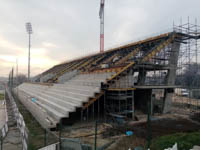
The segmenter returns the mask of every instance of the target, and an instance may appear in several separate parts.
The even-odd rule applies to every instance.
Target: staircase
[[[91,74],[80,74],[67,81],[63,84],[41,84],[25,83],[21,84],[18,88],[18,93],[20,98],[25,102],[27,107],[29,107],[28,109],[34,111],[31,113],[37,114],[39,109],[43,111],[41,112],[45,112],[44,115],[38,115],[36,116],[40,118],[37,120],[41,120],[46,121],[47,119],[56,124],[55,122],[59,123],[60,119],[65,118],[70,118],[70,114],[74,112],[77,112],[77,109],[82,108],[84,104],[88,103],[88,100],[91,99],[98,97],[98,93],[101,93],[101,82],[105,82],[107,78],[111,77],[114,73],[115,72],[109,72],[111,73]],[[44,124],[49,124],[45,122]],[[17,89],[14,91],[17,92]]]

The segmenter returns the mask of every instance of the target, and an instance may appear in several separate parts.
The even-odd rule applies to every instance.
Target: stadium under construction
[[[170,113],[173,93],[176,87],[175,83],[176,73],[177,73],[180,55],[183,51],[183,47],[187,46],[189,41],[194,41],[198,42],[200,38],[199,26],[193,26],[189,24],[174,27],[173,31],[155,36],[125,45],[107,50],[104,52],[94,54],[59,64],[36,76],[32,82],[23,83],[15,89],[15,92],[18,96],[20,100],[44,128],[54,128],[60,123],[67,125],[72,124],[76,122],[100,119],[108,119],[113,120],[117,118],[125,119],[134,119],[136,110],[147,114],[148,106],[149,103],[151,108],[151,113],[157,112],[164,113]],[[156,90],[162,91],[161,97],[157,95]],[[191,52],[188,51],[181,56],[183,59],[183,55],[187,55]],[[157,106],[155,99],[161,104]],[[192,43],[190,43],[190,47],[192,47]]]

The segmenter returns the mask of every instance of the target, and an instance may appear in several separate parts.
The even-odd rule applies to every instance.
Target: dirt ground
[[[100,147],[107,145],[112,145],[107,149],[112,150],[121,150],[126,149],[126,150],[131,147],[141,146],[145,146],[147,137],[147,128],[146,119],[143,115],[141,121],[132,121],[126,124],[122,125],[99,123],[98,127],[97,146]],[[179,115],[175,114],[169,114],[167,115],[159,115],[152,117],[151,125],[152,131],[152,138],[155,138],[161,136],[179,132],[190,132],[200,130],[200,123],[195,122],[191,120],[188,116]],[[95,129],[94,127],[95,123],[93,122],[89,122],[91,123],[81,124],[82,125],[73,126],[73,130],[72,128],[67,129],[63,136],[65,137],[72,138],[77,138],[81,139],[82,142],[87,144],[94,145],[94,133]],[[126,136],[126,131],[133,131],[134,135],[132,136]]]

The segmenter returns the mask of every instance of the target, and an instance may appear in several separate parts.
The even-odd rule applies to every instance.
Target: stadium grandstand
[[[171,98],[175,87],[175,81],[178,59],[181,45],[185,44],[185,40],[192,39],[200,39],[199,35],[181,32],[179,30],[152,37],[108,50],[102,53],[98,53],[69,61],[56,65],[35,77],[33,82],[24,83],[17,87],[15,91],[18,95],[20,100],[28,109],[37,120],[46,128],[54,128],[60,123],[68,125],[81,121],[87,121],[92,119],[123,118],[134,118],[136,110],[146,113],[148,103],[150,103],[153,112],[155,109],[153,100],[155,96],[154,92],[156,89],[165,91],[160,100],[161,105],[158,107],[161,113],[166,113],[170,112],[171,106]]]

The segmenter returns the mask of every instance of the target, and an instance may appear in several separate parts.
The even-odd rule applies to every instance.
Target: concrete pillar
[[[144,85],[145,83],[145,82],[147,71],[143,70],[140,70],[138,76],[138,80],[137,84],[140,85]]]
[[[175,84],[175,80],[177,67],[179,52],[180,48],[180,43],[176,43],[176,42],[172,44],[170,56],[169,60],[169,64],[170,70],[169,68],[168,73],[166,77],[166,84],[169,85],[173,85]]]
[[[174,42],[171,47],[171,51],[169,61],[169,65],[170,69],[169,69],[166,77],[165,80],[166,85],[173,85],[171,86],[175,85],[176,72],[177,68],[178,59],[180,47],[180,43]],[[165,93],[163,107],[163,113],[169,113],[171,110],[172,99],[173,93],[173,89],[165,89]]]

